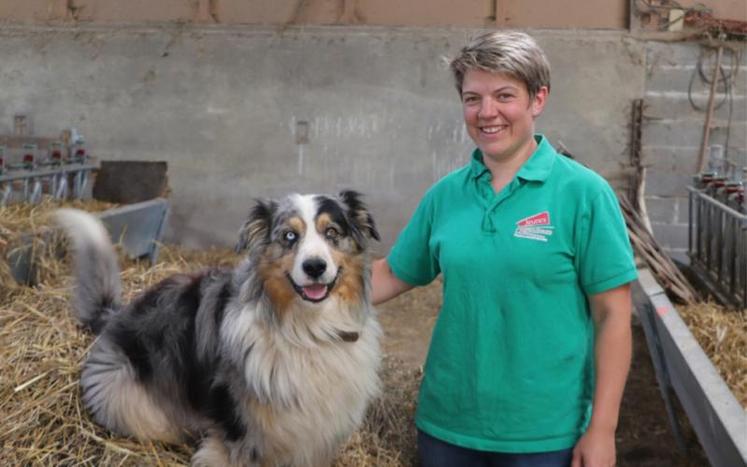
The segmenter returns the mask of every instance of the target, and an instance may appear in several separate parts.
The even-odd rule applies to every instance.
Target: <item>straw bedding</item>
[[[0,465],[84,465],[97,466],[186,465],[195,447],[190,445],[167,445],[137,442],[113,436],[93,423],[81,405],[78,386],[79,368],[94,337],[77,325],[69,308],[69,269],[67,259],[41,254],[55,249],[47,243],[39,242],[39,285],[33,289],[14,284],[3,257],[17,244],[20,233],[41,230],[54,204],[46,203],[41,206],[0,207],[0,376]],[[372,404],[364,424],[341,449],[335,467],[373,466],[396,467],[414,464],[415,431],[412,423],[415,407],[415,398],[421,375],[417,366],[389,355],[385,356],[381,375],[384,385],[383,396]],[[728,312],[710,304],[680,309],[682,315],[703,347],[743,405],[747,405],[747,319],[744,313]],[[121,259],[125,294],[129,298],[168,275],[209,266],[233,264],[238,258],[229,250],[189,251],[172,246],[163,246],[157,265],[150,267],[147,263]],[[426,288],[410,292],[405,298],[423,304],[430,304],[429,298],[438,296],[437,291]],[[78,206],[91,211],[103,210],[111,206],[95,203]],[[400,301],[399,312],[416,304]]]
[[[747,410],[747,309],[739,310],[728,310],[712,303],[703,303],[690,306],[679,307],[678,311],[696,339],[742,406]]]
[[[67,259],[40,255],[40,284],[34,288],[17,286],[10,277],[6,261],[0,261],[0,416],[0,465],[105,465],[109,466],[172,465],[187,465],[195,446],[142,443],[113,436],[93,423],[80,402],[78,382],[80,366],[93,339],[92,335],[78,326],[69,308],[69,268]],[[387,355],[382,367],[383,396],[371,406],[364,424],[340,450],[335,466],[377,466],[392,467],[411,465],[414,453],[414,431],[412,421],[420,372]],[[230,250],[187,251],[174,246],[163,246],[157,265],[150,267],[147,263],[121,259],[125,296],[129,298],[168,275],[209,266],[232,264],[238,259]],[[16,242],[20,232],[37,231],[45,225],[53,203],[35,207],[23,206],[0,207],[0,258],[4,257]],[[93,211],[103,210],[108,206],[85,203],[85,209]],[[50,245],[41,245],[42,250],[50,249]]]

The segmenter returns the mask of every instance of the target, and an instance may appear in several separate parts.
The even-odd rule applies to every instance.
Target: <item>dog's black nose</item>
[[[318,258],[313,258],[303,261],[302,268],[305,273],[312,278],[317,278],[321,276],[325,271],[327,266],[325,260]]]

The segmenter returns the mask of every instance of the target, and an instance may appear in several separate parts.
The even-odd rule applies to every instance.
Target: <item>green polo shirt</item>
[[[628,283],[637,277],[630,244],[615,193],[600,175],[557,153],[543,136],[537,135],[538,148],[502,192],[495,193],[480,150],[474,152],[470,164],[444,177],[427,192],[406,228],[401,232],[387,260],[396,277],[412,285],[425,285],[443,272],[443,304],[434,329],[420,392],[416,420],[418,428],[435,437],[460,446],[480,450],[517,453],[551,451],[572,447],[589,423],[593,390],[593,326],[587,297]]]

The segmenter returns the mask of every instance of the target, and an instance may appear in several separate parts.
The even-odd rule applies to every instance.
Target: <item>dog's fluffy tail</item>
[[[73,303],[78,317],[82,323],[98,333],[106,322],[109,314],[120,307],[122,287],[116,253],[106,230],[100,220],[86,212],[73,209],[60,209],[55,214],[56,221],[63,229],[71,241],[74,257],[74,273],[76,280]]]

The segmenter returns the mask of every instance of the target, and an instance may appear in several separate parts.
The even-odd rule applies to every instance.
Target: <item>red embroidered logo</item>
[[[517,226],[524,227],[524,226],[541,225],[550,225],[549,211],[544,211],[542,212],[525,218],[517,222]]]
[[[517,227],[513,235],[518,238],[523,238],[545,242],[548,241],[547,237],[551,236],[553,232],[554,226],[551,225],[549,213],[548,211],[544,211],[537,214],[531,215],[516,222]]]

